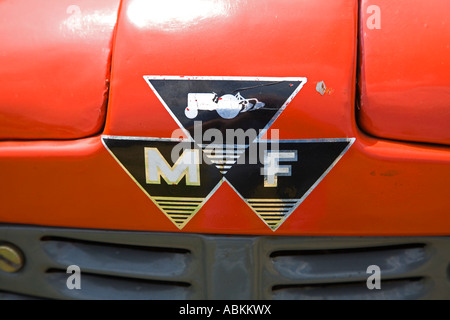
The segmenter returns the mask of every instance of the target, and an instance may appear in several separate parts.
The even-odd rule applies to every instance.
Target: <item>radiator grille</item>
[[[25,259],[25,266],[17,273],[0,272],[0,299],[150,299],[167,300],[228,299],[276,299],[280,300],[309,299],[450,299],[450,237],[338,237],[240,236],[88,230],[11,225],[0,225],[0,242],[11,243],[22,249]],[[76,264],[81,270],[81,290],[69,289],[66,284],[68,278],[67,267]],[[367,285],[369,265],[377,265],[381,271],[381,290],[368,290]]]

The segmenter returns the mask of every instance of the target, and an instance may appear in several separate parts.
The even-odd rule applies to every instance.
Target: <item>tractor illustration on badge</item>
[[[235,95],[231,94],[226,94],[219,97],[219,95],[213,92],[214,93],[188,93],[188,104],[185,110],[185,114],[188,119],[196,119],[199,110],[214,111],[214,110],[224,119],[233,119],[240,113],[257,110],[263,108],[266,104],[255,98],[246,99],[239,92]]]

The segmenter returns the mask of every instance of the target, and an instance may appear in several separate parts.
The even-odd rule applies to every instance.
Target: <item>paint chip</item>
[[[316,87],[316,91],[323,96],[324,94],[328,94],[329,95],[333,93],[334,91],[335,90],[331,88],[327,88],[324,82],[325,81],[321,81],[317,83]]]
[[[324,95],[326,91],[326,86],[324,82],[325,81],[321,81],[317,83],[316,87],[316,91],[320,93],[322,95]]]

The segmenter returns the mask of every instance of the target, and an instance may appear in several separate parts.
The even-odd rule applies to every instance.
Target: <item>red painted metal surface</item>
[[[111,51],[113,30],[117,19],[119,0],[106,0],[96,1],[82,0],[74,2],[66,0],[48,1],[1,1],[0,6],[0,37],[1,41],[0,52],[0,139],[73,139],[89,136],[100,132],[104,124]]]
[[[360,82],[361,94],[359,120],[360,124],[365,131],[377,137],[400,140],[445,144],[450,144],[450,23],[449,11],[450,3],[446,0],[412,2],[405,0],[397,1],[381,0],[376,2],[364,0],[361,6],[361,77]],[[379,19],[378,25],[374,19]]]
[[[164,11],[152,10],[153,1],[128,0],[122,4],[114,47],[110,97],[104,134],[122,136],[169,137],[178,126],[143,79],[143,75],[266,76],[308,77],[308,82],[271,127],[280,130],[280,139],[356,138],[355,143],[325,178],[279,228],[275,234],[299,235],[425,235],[450,234],[450,203],[447,196],[450,183],[450,152],[449,148],[382,140],[369,137],[360,131],[355,120],[355,101],[358,4],[347,0],[335,1],[210,1],[208,9],[187,12],[181,1],[168,1],[169,8]],[[102,145],[100,135],[75,141],[0,142],[0,174],[2,178],[0,222],[90,228],[165,231],[180,231],[151,201]],[[274,234],[263,222],[225,182],[181,231],[188,232],[238,234]],[[316,89],[316,84],[323,80],[327,88],[322,96]]]
[[[112,67],[111,93],[105,134],[118,135],[169,137],[178,127],[142,78],[143,75],[224,76],[308,77],[308,84],[300,93],[286,112],[282,113],[272,128],[281,128],[280,138],[312,138],[345,137],[352,122],[353,115],[348,108],[353,102],[355,46],[356,36],[356,1],[335,1],[331,3],[319,1],[234,1],[220,0],[208,1],[209,6],[204,6],[205,1],[192,1],[187,8],[183,1],[172,0],[161,6],[158,1],[124,1],[120,16]],[[334,90],[323,96],[315,91],[316,83],[321,81]],[[326,14],[331,18],[319,19]]]

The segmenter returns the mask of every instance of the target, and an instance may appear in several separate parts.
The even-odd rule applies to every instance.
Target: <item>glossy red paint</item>
[[[251,0],[233,1],[223,0],[205,1],[197,0],[187,3],[181,0],[164,1],[164,6],[158,1],[135,0],[123,2],[118,25],[112,65],[112,80],[106,127],[104,133],[112,135],[170,137],[178,127],[144,80],[143,75],[193,76],[307,77],[309,82],[273,125],[273,129],[281,129],[279,138],[321,138],[350,136],[354,116],[349,106],[353,104],[355,59],[356,52],[357,1],[269,1]],[[333,93],[322,96],[315,90],[316,82],[324,81],[327,86],[334,89]]]
[[[174,0],[168,2],[169,8],[162,12],[152,10],[153,1],[128,0],[122,3],[114,46],[110,97],[104,134],[124,136],[170,137],[177,125],[143,79],[143,75],[268,76],[308,77],[308,82],[271,127],[280,130],[280,139],[356,138],[356,142],[319,185],[274,233],[239,197],[225,181],[181,232],[240,234],[317,235],[450,235],[450,204],[448,197],[450,174],[450,150],[446,147],[404,143],[368,137],[358,129],[355,118],[355,102],[358,5],[356,1],[271,1],[267,0],[229,1],[209,1],[209,10],[191,11],[187,16],[181,0],[177,11]],[[160,231],[180,231],[149,199],[102,145],[100,136],[72,141],[0,142],[0,174],[2,178],[0,222],[88,228]],[[327,89],[322,96],[316,89],[316,84],[323,80]]]
[[[1,41],[0,52],[0,139],[72,139],[86,137],[100,132],[104,124],[110,64],[109,59],[111,53],[112,37],[117,18],[119,0],[104,0],[96,1],[82,0],[74,2],[67,0],[31,1],[0,1],[0,37]]]
[[[378,1],[363,0],[361,7],[361,68],[360,89],[361,93],[359,119],[360,126],[368,133],[377,137],[400,140],[445,144],[450,144],[450,76],[450,19],[449,15],[450,3],[446,0],[412,2],[407,0],[395,1],[384,0]],[[380,20],[378,27],[374,23],[374,19]],[[378,7],[371,7],[374,3]]]

